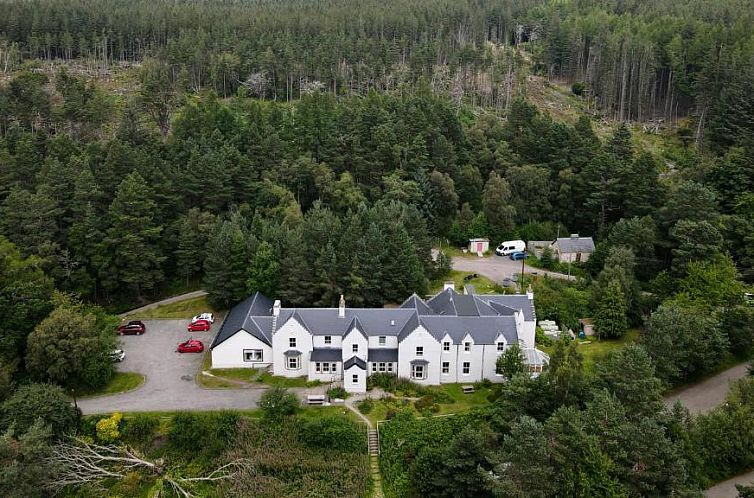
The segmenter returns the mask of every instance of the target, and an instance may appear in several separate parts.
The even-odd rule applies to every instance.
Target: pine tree
[[[274,249],[270,243],[266,241],[262,241],[258,246],[250,264],[247,275],[246,288],[248,294],[259,292],[273,299],[277,294],[280,276],[280,266],[277,260]]]
[[[162,265],[165,258],[160,249],[160,237],[163,227],[155,224],[154,215],[157,207],[153,199],[153,192],[138,172],[133,172],[122,181],[117,190],[116,196],[109,209],[110,226],[107,231],[106,240],[109,251],[112,257],[112,265],[110,269],[117,277],[117,281],[132,289],[137,297],[141,299],[143,291],[153,289],[163,280]]]
[[[599,338],[603,339],[608,338],[616,338],[620,337],[624,334],[628,327],[626,315],[627,311],[624,294],[619,281],[614,280],[609,283],[602,296],[598,304],[594,319],[595,328]]]
[[[501,237],[513,230],[514,226],[515,209],[511,202],[511,192],[508,182],[493,171],[484,189],[482,202],[483,206],[483,210],[494,236]]]

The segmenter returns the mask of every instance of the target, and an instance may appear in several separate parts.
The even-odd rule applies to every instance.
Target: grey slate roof
[[[357,356],[353,356],[344,363],[343,368],[344,370],[348,370],[350,368],[355,365],[363,370],[367,370],[367,366],[366,362]]]
[[[221,326],[210,347],[213,348],[226,340],[241,330],[244,330],[266,344],[271,345],[271,321],[267,322],[264,317],[271,315],[272,301],[260,293],[257,292],[232,308],[226,316]]]
[[[557,238],[554,243],[557,244],[558,248],[561,253],[591,253],[595,251],[595,247],[593,239],[590,237],[564,237],[562,238]]]
[[[332,348],[314,348],[311,353],[310,358],[311,361],[317,361],[338,362],[342,361],[342,349]]]
[[[284,355],[287,357],[301,356],[302,352],[297,350],[288,350],[284,352]]]
[[[213,348],[237,332],[244,330],[268,345],[272,343],[273,325],[277,330],[290,319],[295,319],[313,335],[344,336],[356,328],[366,336],[397,336],[399,343],[421,325],[439,342],[447,333],[456,342],[460,342],[466,334],[470,334],[476,344],[493,344],[501,333],[509,344],[518,341],[514,314],[521,310],[526,321],[536,320],[533,302],[525,295],[482,295],[476,294],[462,295],[451,289],[446,289],[426,302],[414,294],[398,308],[346,308],[344,318],[338,317],[338,308],[282,308],[278,317],[272,317],[272,301],[258,293],[239,304],[229,312],[212,344]],[[373,349],[369,353],[382,354],[385,349]],[[325,359],[321,361],[339,361]]]
[[[368,349],[368,360],[371,362],[398,362],[398,349],[378,348]]]
[[[429,362],[427,360],[423,359],[415,359],[410,361],[410,364],[415,365],[413,364],[420,365],[427,365]]]
[[[343,336],[344,337],[348,336],[351,333],[355,331],[363,336],[368,339],[368,337],[365,332],[363,327],[359,320],[358,316],[355,316],[352,320],[346,332]]]

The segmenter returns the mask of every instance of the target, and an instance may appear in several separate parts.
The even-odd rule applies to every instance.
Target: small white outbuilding
[[[474,238],[469,240],[469,251],[475,253],[486,253],[489,249],[489,240],[485,238]]]

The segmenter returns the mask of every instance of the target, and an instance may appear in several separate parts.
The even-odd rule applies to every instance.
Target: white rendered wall
[[[383,348],[394,349],[398,349],[398,339],[396,335],[391,336],[387,334],[385,345],[379,345],[379,336],[370,336],[368,339],[368,347],[371,349]]]
[[[344,362],[354,356],[357,356],[366,362],[367,356],[368,342],[366,337],[358,329],[354,329],[342,339],[342,358]],[[353,352],[353,344],[358,344],[358,353]]]
[[[212,368],[261,368],[269,366],[273,361],[272,348],[247,332],[243,330],[238,332],[211,350],[212,360]],[[243,349],[258,349],[263,351],[263,362],[245,362],[243,358]]]
[[[287,322],[277,329],[273,337],[273,371],[274,375],[294,378],[295,377],[308,376],[309,369],[308,364],[312,346],[312,337],[307,330],[300,325],[297,320],[291,317]],[[287,369],[287,361],[284,353],[290,349],[295,349],[301,352],[300,361],[300,369],[296,370],[291,370]],[[296,338],[296,348],[289,347],[289,338]]]
[[[355,365],[352,365],[349,369],[345,370],[343,376],[343,386],[347,392],[356,393],[362,393],[366,392],[366,382],[367,372]],[[353,376],[358,375],[358,379],[356,383],[353,382]]]
[[[424,380],[412,379],[416,382],[425,385],[436,385],[440,384],[440,357],[441,345],[421,325],[401,341],[399,347],[398,374],[400,377],[411,378],[411,360],[422,359],[429,362],[425,367],[426,372],[426,376]],[[416,346],[423,346],[423,356],[416,356]]]

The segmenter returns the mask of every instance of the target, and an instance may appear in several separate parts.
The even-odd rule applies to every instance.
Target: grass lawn
[[[637,341],[639,337],[639,329],[635,328],[628,330],[621,339],[607,340],[608,339],[598,340],[593,337],[583,340],[576,339],[578,346],[578,350],[583,354],[584,360],[584,369],[589,374],[594,373],[595,364],[607,356],[610,352],[621,348],[626,345]],[[554,346],[546,347],[538,344],[539,348],[549,354],[553,354]]]
[[[473,408],[483,406],[489,404],[488,397],[492,393],[492,389],[478,386],[473,394],[464,394],[461,387],[468,384],[463,384],[444,384],[436,387],[444,391],[453,398],[453,403],[438,403],[439,411],[434,415],[445,415],[465,412]],[[408,400],[404,398],[396,398],[383,400],[378,398],[373,398],[374,406],[371,412],[365,415],[374,425],[379,421],[386,420],[388,412],[392,409],[410,410],[417,417],[423,416],[415,408],[412,400]]]
[[[105,395],[121,393],[135,389],[144,383],[145,379],[144,375],[133,372],[116,372],[113,378],[101,390],[93,392],[80,393],[78,397],[88,397]]]
[[[462,293],[465,284],[470,284],[474,286],[478,294],[499,294],[504,293],[504,289],[486,277],[481,275],[468,281],[464,281],[464,277],[473,273],[467,272],[452,270],[450,275],[443,279],[435,281],[431,283],[431,294],[435,294],[443,290],[444,281],[454,280],[456,291]]]
[[[145,320],[158,319],[189,319],[198,314],[204,312],[214,312],[216,324],[221,321],[221,317],[218,312],[211,307],[208,302],[206,295],[201,297],[193,298],[173,303],[163,305],[140,312],[128,315],[128,319],[141,319]]]
[[[271,386],[289,388],[310,387],[317,384],[309,383],[305,377],[289,378],[279,376],[275,376],[267,372],[249,368],[238,368],[216,369],[211,368],[211,353],[207,352],[204,357],[201,371],[196,378],[199,384],[206,388],[223,389],[229,389],[238,388],[240,383],[259,383]],[[212,376],[203,374],[204,371],[208,371]]]

